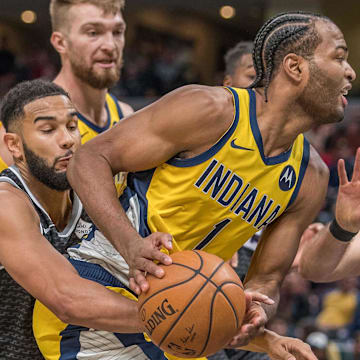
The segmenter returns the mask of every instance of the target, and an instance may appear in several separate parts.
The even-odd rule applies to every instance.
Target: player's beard
[[[339,88],[339,84],[326,74],[326,72],[320,68],[312,61],[309,62],[310,70],[310,77],[306,86],[299,100],[302,107],[314,120],[319,125],[324,124],[340,122],[344,117],[343,109],[340,109],[337,105],[340,92]]]
[[[45,185],[50,188],[57,191],[63,191],[67,190],[71,188],[66,176],[66,171],[58,172],[55,170],[55,166],[57,159],[54,160],[54,164],[51,166],[48,165],[45,159],[37,155],[31,150],[23,143],[24,152],[28,168],[32,176]],[[65,156],[71,155],[73,151],[69,151]]]
[[[69,58],[73,73],[81,80],[96,89],[107,89],[112,87],[118,82],[120,78],[120,74],[122,66],[122,58],[118,59],[115,67],[113,68],[96,71],[92,65],[88,65],[85,61],[82,56],[77,54],[72,50],[70,54]]]

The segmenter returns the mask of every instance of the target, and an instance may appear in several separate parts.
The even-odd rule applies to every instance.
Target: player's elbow
[[[58,318],[64,323],[69,324],[82,325],[84,321],[83,317],[84,313],[84,301],[81,301],[80,291],[78,287],[71,287],[66,285],[61,288],[58,288],[53,294],[50,300],[49,307]]]

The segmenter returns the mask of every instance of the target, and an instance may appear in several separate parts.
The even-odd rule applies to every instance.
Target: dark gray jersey
[[[32,315],[35,299],[13,280],[4,268],[0,266],[0,360],[15,359],[30,360],[43,359],[37,346],[32,331]],[[71,218],[67,226],[62,232],[58,232],[55,225],[41,205],[31,192],[22,178],[17,168],[13,166],[0,173],[0,182],[7,182],[17,188],[25,192],[28,196],[39,216],[40,220],[40,231],[47,240],[61,253],[65,253],[67,248],[75,244],[80,241],[75,234],[75,229],[83,210],[82,205],[77,196],[74,194],[73,206]]]

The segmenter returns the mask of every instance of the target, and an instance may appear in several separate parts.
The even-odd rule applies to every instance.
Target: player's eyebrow
[[[33,122],[35,123],[39,121],[45,120],[46,121],[51,121],[56,120],[56,117],[52,116],[39,116],[35,118]]]
[[[33,123],[35,123],[39,121],[55,121],[56,119],[56,117],[54,116],[39,116],[34,119]],[[68,113],[67,117],[72,117],[70,118],[77,116],[77,112],[75,111],[71,111],[73,112]]]

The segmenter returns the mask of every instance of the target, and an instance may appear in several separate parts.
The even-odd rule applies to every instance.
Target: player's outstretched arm
[[[264,303],[253,302],[246,314],[246,321],[231,344],[236,347],[236,343],[243,345],[253,337],[257,333],[261,332],[267,320],[273,316],[276,312],[280,294],[280,289],[283,279],[289,270],[297,252],[301,235],[309,224],[317,214],[323,203],[325,196],[328,177],[328,173],[327,169],[317,154],[312,150],[309,164],[301,187],[297,198],[292,206],[285,212],[273,223],[267,226],[263,233],[251,262],[244,284],[246,292],[260,293],[266,295],[275,302],[271,305]]]
[[[262,352],[267,353],[269,357],[273,360],[316,360],[316,357],[312,351],[310,346],[299,339],[288,337],[281,336],[269,330],[265,330],[264,334],[260,335],[251,341],[252,342],[248,345],[239,349],[256,352]]]
[[[68,167],[68,177],[72,186],[82,201],[88,213],[99,228],[125,259],[130,267],[131,288],[138,293],[149,288],[144,276],[145,271],[159,277],[163,276],[163,270],[152,261],[154,259],[165,264],[171,264],[171,258],[158,250],[163,246],[170,250],[171,246],[171,238],[166,234],[153,234],[145,240],[139,236],[126,217],[117,198],[112,176],[121,171],[140,171],[155,168],[175,156],[194,156],[206,150],[224,134],[233,120],[233,106],[231,94],[222,88],[216,88],[200,86],[187,86],[170,93],[155,103],[133,114],[119,122],[115,127],[89,141],[76,152]]]
[[[81,278],[75,269],[65,257],[55,250],[48,240],[41,235],[39,217],[31,205],[27,197],[24,193],[8,184],[0,184],[0,262],[11,276],[18,283],[33,296],[39,300],[64,322],[77,325],[104,330],[129,333],[142,332],[143,328],[138,315],[137,302],[124,297],[95,282]]]
[[[352,178],[349,182],[345,168],[344,160],[339,160],[338,164],[339,186],[338,194],[336,204],[335,219],[339,227],[346,231],[344,232],[336,227],[332,232],[329,227],[335,224],[330,224],[315,235],[313,239],[304,243],[300,260],[300,271],[303,276],[313,281],[325,282],[330,281],[334,281],[350,275],[355,276],[360,274],[360,238],[359,233],[352,238],[351,233],[356,234],[360,229],[360,147],[356,154]],[[345,233],[350,231],[350,235]]]

